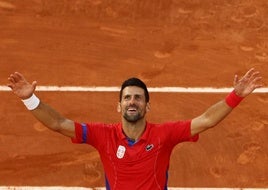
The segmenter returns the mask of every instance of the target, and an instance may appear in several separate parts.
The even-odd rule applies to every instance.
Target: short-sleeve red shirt
[[[146,128],[140,139],[135,143],[130,141],[123,133],[121,123],[115,124],[91,123],[85,124],[75,123],[75,129],[76,137],[72,139],[72,143],[86,143],[91,145],[97,149],[100,155],[106,175],[106,188],[114,190],[138,189],[147,190],[158,189],[162,190],[167,189],[167,174],[169,167],[170,155],[175,145],[181,142],[188,141],[198,141],[198,135],[191,137],[190,126],[191,120],[184,121],[172,122],[159,124],[147,123]]]

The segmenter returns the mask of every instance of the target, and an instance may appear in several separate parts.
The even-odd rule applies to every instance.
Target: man
[[[148,190],[167,189],[167,182],[169,165],[169,161],[172,150],[176,144],[186,141],[197,141],[199,133],[215,126],[222,120],[239,104],[242,99],[250,94],[257,88],[262,87],[260,73],[251,68],[240,80],[236,74],[234,81],[234,89],[226,98],[211,106],[202,114],[190,120],[172,122],[168,122],[160,124],[155,124],[147,122],[146,117],[146,113],[150,110],[149,95],[146,85],[140,80],[136,78],[131,78],[125,81],[121,87],[117,110],[121,115],[121,122],[116,124],[92,123],[78,123],[64,117],[34,95],[37,82],[35,81],[31,84],[25,79],[23,75],[17,72],[10,75],[8,85],[17,96],[23,101],[25,105],[37,119],[50,129],[60,133],[71,138],[73,143],[87,143],[95,147],[99,152],[104,167],[106,180],[106,188],[115,190],[136,189]]]

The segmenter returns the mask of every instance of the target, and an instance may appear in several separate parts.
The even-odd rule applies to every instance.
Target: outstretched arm
[[[257,88],[263,87],[262,86],[261,81],[262,77],[261,77],[259,72],[252,68],[240,79],[239,79],[237,75],[235,76],[234,81],[234,90],[226,99],[222,100],[208,108],[204,113],[197,117],[192,120],[191,127],[191,132],[192,136],[202,132],[210,128],[215,126],[226,117],[239,102],[240,101],[244,98],[250,94]]]
[[[36,80],[31,84],[25,79],[23,75],[17,72],[14,72],[16,73],[10,75],[8,79],[9,81],[8,87],[10,87],[14,94],[19,98],[24,101],[30,100],[30,107],[27,108],[31,110],[31,111],[34,116],[47,127],[52,130],[60,133],[66,136],[73,138],[75,135],[75,131],[74,122],[70,120],[65,118],[60,114],[52,108],[38,99],[38,98],[33,99],[34,93],[37,84]]]

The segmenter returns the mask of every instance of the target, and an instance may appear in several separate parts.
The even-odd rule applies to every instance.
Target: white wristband
[[[22,100],[22,101],[27,108],[29,110],[33,110],[37,108],[40,102],[40,100],[34,93],[30,98]]]

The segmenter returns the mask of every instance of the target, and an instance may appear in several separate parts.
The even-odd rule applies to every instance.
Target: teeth
[[[129,108],[128,111],[136,111],[136,109],[134,108]]]

